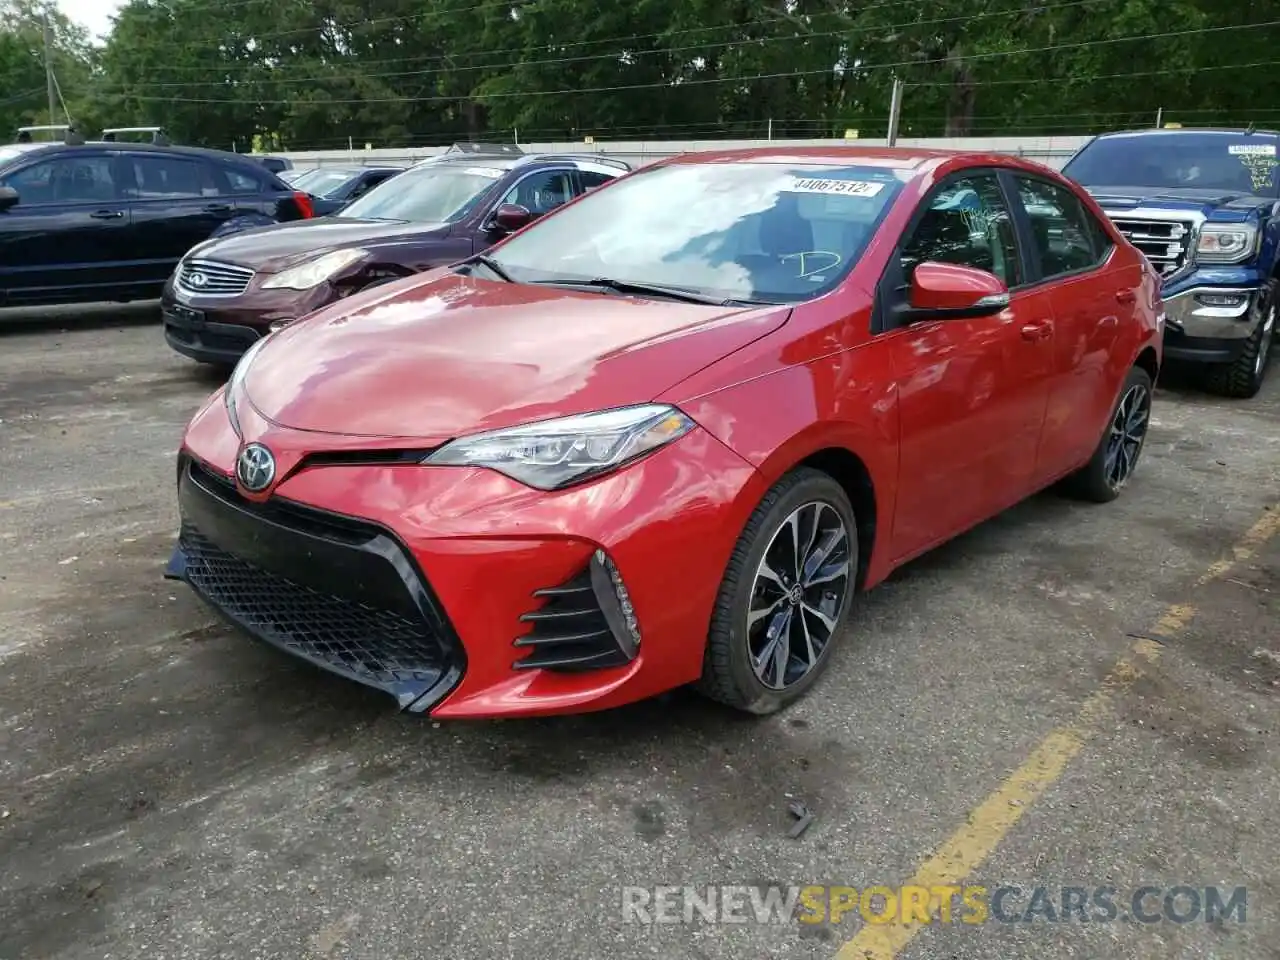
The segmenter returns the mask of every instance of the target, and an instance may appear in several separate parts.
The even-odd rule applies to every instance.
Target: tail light
[[[310,195],[304,192],[298,191],[294,191],[293,197],[303,219],[309,219],[314,217],[314,209]]]

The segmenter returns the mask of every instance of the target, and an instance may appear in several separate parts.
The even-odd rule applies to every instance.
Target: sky
[[[86,27],[95,38],[104,38],[110,28],[110,17],[121,7],[121,0],[58,0],[58,6],[68,18]]]

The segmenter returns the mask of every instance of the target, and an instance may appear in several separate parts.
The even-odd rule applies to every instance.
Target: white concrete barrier
[[[594,142],[524,143],[519,144],[527,153],[595,153],[622,160],[634,166],[641,166],[678,153],[769,146],[885,146],[885,139],[816,139],[806,140],[598,141]],[[992,152],[1022,156],[1059,169],[1073,153],[1091,138],[1087,136],[1055,137],[915,138],[900,138],[897,145],[903,147]],[[447,147],[425,147],[421,148],[382,148],[329,151],[288,151],[272,154],[289,157],[296,167],[325,166],[348,164],[406,164],[444,152]]]

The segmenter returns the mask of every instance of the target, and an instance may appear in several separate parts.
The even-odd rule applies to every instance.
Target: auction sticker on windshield
[[[1275,144],[1233,144],[1228,146],[1228,153],[1234,155],[1253,155],[1276,156],[1277,150]]]
[[[886,186],[885,182],[807,178],[796,178],[788,189],[788,192],[828,194],[867,197],[874,197]]]

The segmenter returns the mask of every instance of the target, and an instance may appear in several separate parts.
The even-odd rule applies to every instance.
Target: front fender
[[[682,402],[681,408],[711,434],[757,469],[766,489],[803,460],[825,449],[839,449],[854,454],[862,463],[870,479],[880,524],[893,515],[898,453],[898,415],[896,387],[879,374],[873,350],[853,348],[795,365]],[[887,552],[878,538],[869,558],[866,583],[870,586],[882,579],[890,567]]]

